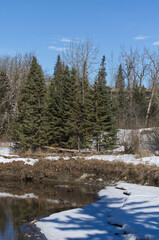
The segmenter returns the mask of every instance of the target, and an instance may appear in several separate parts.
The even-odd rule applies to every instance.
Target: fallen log
[[[81,152],[78,150],[70,149],[66,149],[62,148],[54,147],[45,146],[45,148],[52,150],[53,150],[57,151],[55,150],[60,151],[73,152]]]
[[[36,219],[32,221],[29,223],[29,226],[33,225],[35,223],[39,221]]]
[[[60,148],[56,147],[45,146],[45,148],[56,151],[70,152],[75,153],[89,153],[93,152],[91,151],[85,150],[87,151],[83,150],[69,149]]]

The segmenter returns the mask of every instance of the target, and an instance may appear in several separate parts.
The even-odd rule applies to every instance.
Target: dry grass
[[[136,158],[140,158],[153,156],[152,155],[152,154],[148,148],[144,149],[138,149],[135,154],[136,154]]]
[[[8,146],[6,147],[10,146],[10,139],[7,137],[5,136],[1,138],[0,141],[0,147],[1,147]]]
[[[148,135],[153,133],[153,130],[147,129],[146,129],[142,131],[141,130],[140,135]]]
[[[103,178],[103,184],[108,181],[125,181],[140,184],[159,186],[159,167],[153,166],[146,166],[141,164],[139,165],[127,164],[120,162],[110,162],[95,160],[91,160],[87,161],[79,159],[80,160],[57,161],[49,161],[44,159],[36,163],[34,166],[27,165],[21,162],[16,162],[5,164],[0,164],[0,180],[7,182],[7,181],[16,182],[20,180],[27,181],[31,181],[37,183],[42,182],[48,184],[54,183],[54,181],[65,182],[74,182],[78,181],[84,182],[93,183],[97,184],[99,178]],[[83,174],[87,174],[87,178],[82,180],[81,177]]]
[[[36,150],[29,149],[24,151],[20,151],[19,154],[23,157],[37,157],[42,158],[46,157],[49,153],[49,150],[43,150],[40,148]]]

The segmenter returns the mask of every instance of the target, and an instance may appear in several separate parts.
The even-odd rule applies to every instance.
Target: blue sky
[[[95,45],[100,47],[100,59],[104,54],[108,60],[112,51],[116,60],[119,55],[121,45],[125,45],[127,47],[141,47],[145,46],[154,50],[159,46],[159,0],[73,0],[13,0],[0,0],[0,55],[14,55],[18,52],[24,53],[30,51],[35,51],[39,61],[44,71],[48,71],[49,74],[53,74],[54,67],[57,56],[63,48],[68,46],[70,40],[77,38],[78,39],[83,39],[87,36],[91,36],[94,40]]]

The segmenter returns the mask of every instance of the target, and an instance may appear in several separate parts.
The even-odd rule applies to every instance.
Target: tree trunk
[[[147,111],[145,121],[145,126],[148,127],[149,116],[152,104],[153,97],[155,92],[155,84],[153,84],[152,92],[149,102]]]

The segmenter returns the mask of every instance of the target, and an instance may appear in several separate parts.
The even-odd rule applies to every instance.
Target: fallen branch
[[[76,153],[81,153],[81,152],[86,153],[90,153],[93,151],[87,151],[89,150],[85,151],[85,150],[80,151],[82,150],[70,149],[66,149],[62,148],[54,147],[45,146],[45,148],[52,150],[59,151],[69,152]]]
[[[29,227],[30,226],[35,223],[39,221],[36,219],[32,221],[29,223]]]
[[[45,148],[53,150],[61,151],[72,152],[81,152],[78,150],[70,149],[66,149],[62,148],[54,147],[45,146]]]

